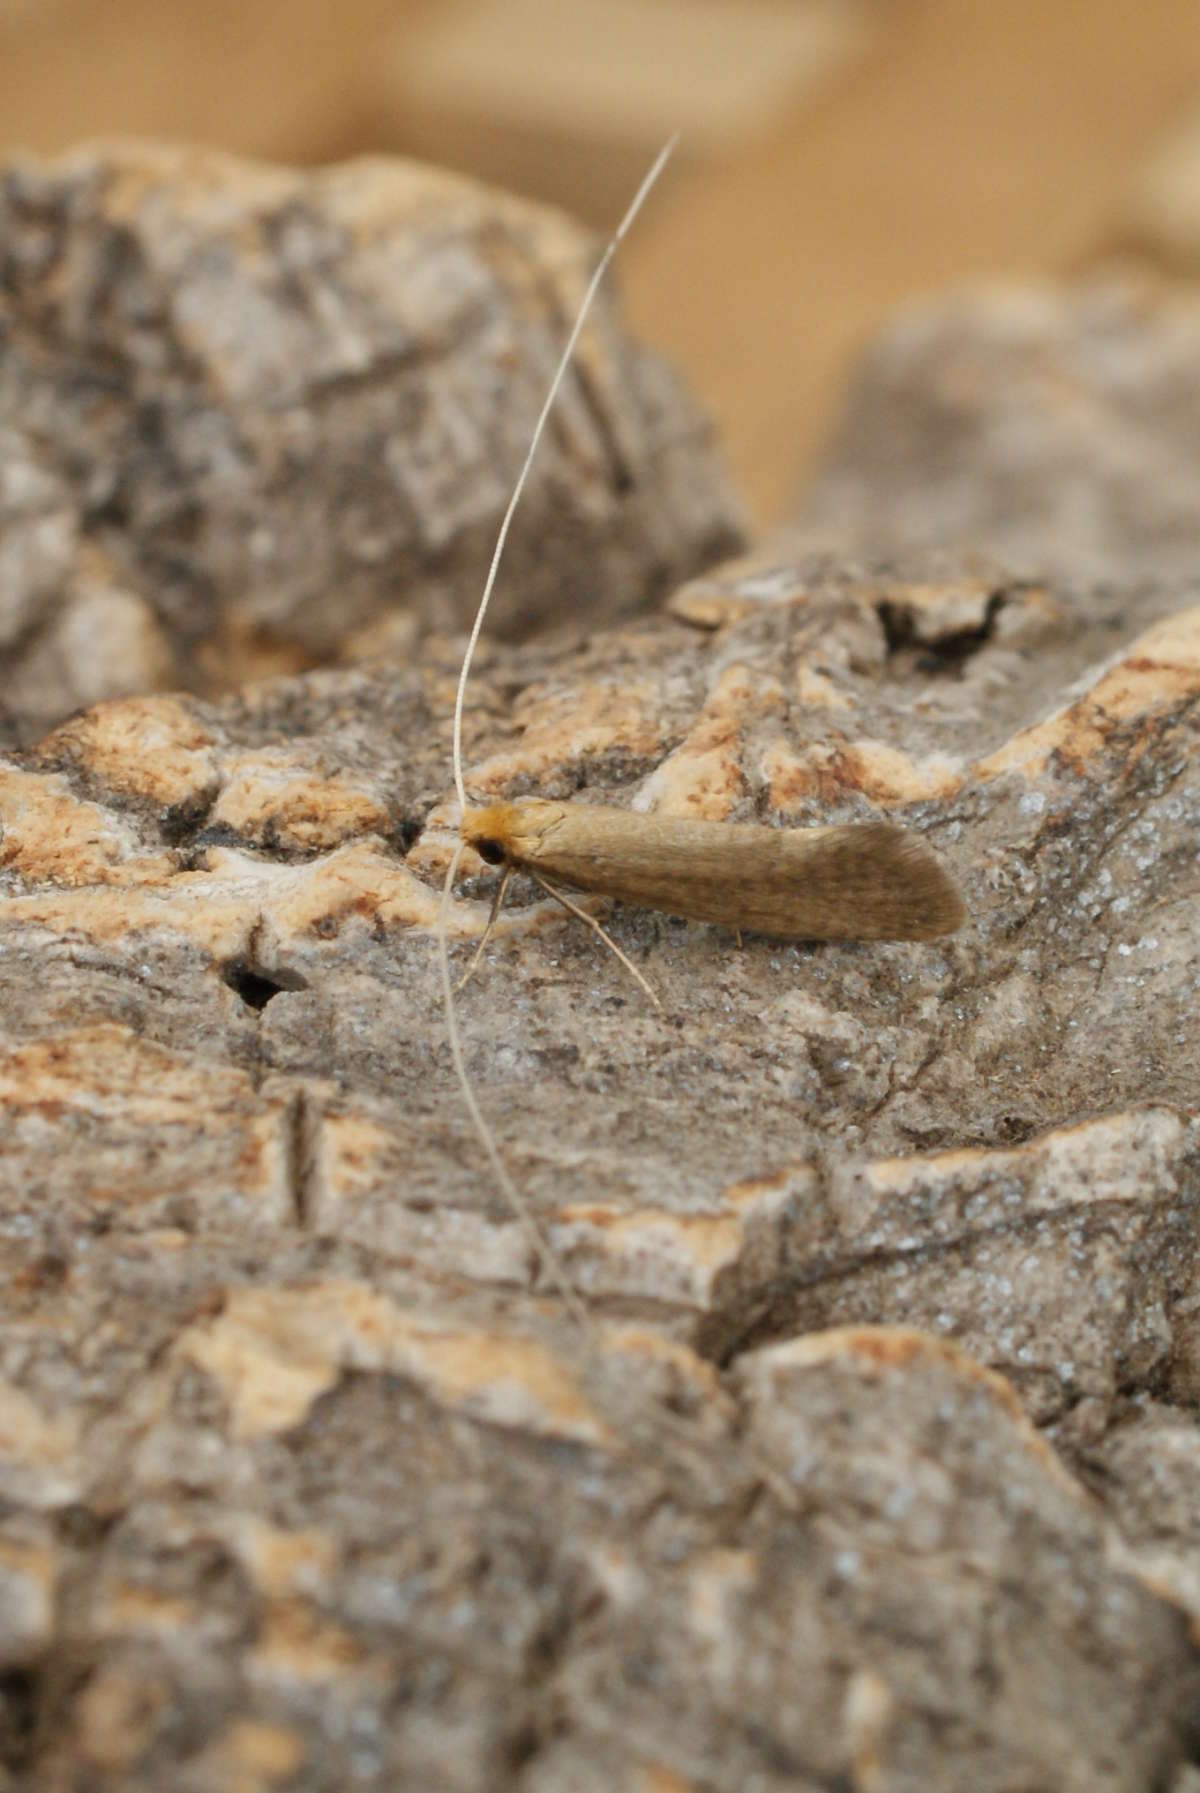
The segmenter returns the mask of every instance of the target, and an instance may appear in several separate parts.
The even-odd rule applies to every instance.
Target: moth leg
[[[491,934],[512,877],[512,868],[506,865],[501,880],[494,897],[486,926],[466,971],[461,979],[455,987],[456,993],[461,992],[474,974]]]
[[[569,899],[537,872],[526,866],[524,870],[542,888],[572,914],[583,921],[594,930],[639,984],[656,1007],[662,1008],[660,1000],[651,986],[637,968],[614,942],[596,918]]]

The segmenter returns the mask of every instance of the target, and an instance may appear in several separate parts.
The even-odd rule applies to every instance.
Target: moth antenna
[[[460,993],[474,975],[493,930],[513,875],[512,867],[506,865],[494,897],[486,926],[466,971],[455,987],[456,993]]]
[[[592,1324],[571,1283],[565,1267],[503,1163],[494,1135],[478,1103],[467,1070],[457,1022],[447,936],[451,892],[465,844],[460,841],[450,862],[443,887],[438,924],[439,958],[448,1037],[452,1060],[465,1102],[498,1184],[556,1286],[569,1313],[585,1333],[592,1333]]]
[[[663,147],[640,186],[593,273],[534,428],[527,453],[502,521],[485,584],[463,659],[456,695],[453,729],[453,775],[461,811],[467,808],[462,762],[462,723],[465,695],[471,664],[491,599],[510,526],[556,398],[596,294],[615,252],[633,223],[679,140],[676,132]]]
[[[612,939],[595,916],[569,899],[543,876],[530,868],[526,868],[528,874],[534,881],[571,914],[577,917],[594,930],[603,942],[639,984],[656,1008],[661,1009],[661,1003],[655,991],[644,976]]]
[[[492,595],[510,526],[552,409],[599,286],[619,246],[660,175],[677,142],[677,133],[666,143],[643,180],[592,275],[537,420],[528,449],[501,524],[485,584],[464,655],[456,693],[453,723],[453,774],[461,815],[465,815],[467,804],[462,763],[462,723],[466,688],[474,655]],[[568,1312],[587,1335],[593,1327],[561,1261],[502,1161],[494,1135],[479,1105],[467,1071],[457,1020],[449,953],[448,928],[451,894],[465,845],[460,838],[446,874],[437,922],[438,953],[448,1039],[454,1068],[467,1109],[498,1184],[559,1291]]]

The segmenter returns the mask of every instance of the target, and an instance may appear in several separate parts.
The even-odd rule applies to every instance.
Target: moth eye
[[[500,843],[493,839],[483,839],[472,842],[476,851],[483,860],[490,865],[499,865],[505,862],[505,853]]]

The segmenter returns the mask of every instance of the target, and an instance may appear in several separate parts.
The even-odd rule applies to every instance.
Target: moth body
[[[558,883],[681,916],[788,939],[926,940],[957,929],[964,919],[963,903],[952,880],[920,838],[884,824],[786,830],[643,815],[605,807],[530,799],[472,808],[467,801],[462,752],[463,713],[471,663],[487,613],[512,518],[592,301],[607,266],[671,152],[673,138],[653,164],[591,278],[538,418],[503,520],[460,670],[454,706],[451,756],[463,836],[447,865],[438,923],[439,960],[450,1052],[467,1109],[498,1184],[562,1295],[563,1303],[586,1332],[590,1323],[569,1274],[523,1194],[511,1178],[472,1086],[456,1018],[448,939],[453,884],[465,845],[472,845],[487,862],[505,867],[468,978],[485,946],[514,870],[525,870],[598,933],[654,1001],[658,1000],[638,969],[593,917],[562,894]]]
[[[790,829],[646,815],[612,807],[528,799],[465,810],[462,836],[486,861],[536,873],[552,881],[686,918],[717,923],[779,939],[927,940],[956,931],[966,914],[955,883],[920,836],[883,822]]]

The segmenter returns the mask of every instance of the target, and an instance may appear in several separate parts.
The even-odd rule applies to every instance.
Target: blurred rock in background
[[[226,0],[163,9],[151,0],[0,0],[0,149],[62,150],[91,135],[118,132],[192,140],[289,163],[317,163],[364,152],[435,153],[452,167],[562,205],[602,230],[613,222],[651,147],[679,126],[685,134],[676,166],[623,252],[620,279],[635,332],[669,355],[716,418],[739,486],[760,523],[786,518],[833,424],[848,367],[898,304],[960,279],[1010,270],[1055,275],[1092,263],[1129,237],[1128,197],[1200,95],[1200,37],[1191,0],[1061,0],[1052,7],[1016,0],[999,7],[940,0],[651,0],[597,10],[533,0],[498,9],[496,0],[342,0]]]
[[[206,151],[128,144],[96,148],[50,162],[19,158],[0,173],[0,662],[11,726],[29,734],[102,697],[182,685],[196,690],[339,659],[395,657],[431,628],[466,628],[481,592],[500,522],[597,248],[564,216],[418,165],[374,158],[306,175]],[[739,542],[739,512],[719,464],[711,427],[661,361],[628,341],[609,291],[602,296],[532,472],[496,599],[493,632],[518,636],[547,623],[603,618],[641,608]]]
[[[872,556],[957,547],[994,554],[1014,572],[1095,582],[1162,580],[1193,584],[1200,558],[1200,300],[1145,278],[1064,283],[998,281],[915,303],[895,319],[860,362],[840,427],[801,507],[797,540],[811,547]]]
[[[1200,276],[1200,101],[1185,109],[1137,171],[1131,183],[1123,219],[1132,244],[1182,275],[1193,278]]]

